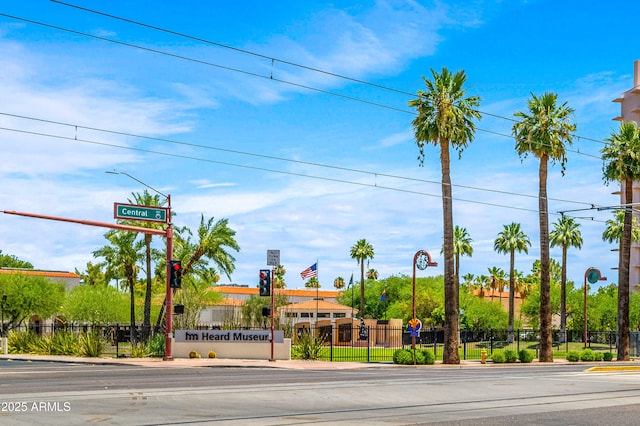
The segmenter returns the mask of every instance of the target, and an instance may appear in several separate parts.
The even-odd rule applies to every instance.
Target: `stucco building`
[[[620,121],[631,121],[640,124],[640,60],[634,61],[634,70],[633,87],[625,92],[619,97],[612,101],[620,104],[621,112],[619,116],[613,118],[613,120]],[[630,277],[630,289],[637,289],[640,282],[640,242],[633,242],[631,249],[629,273]],[[639,208],[640,210],[640,182],[633,182],[633,213],[635,217],[640,219]],[[619,192],[617,191],[613,193],[620,196],[620,202],[623,203],[624,189],[624,185]]]

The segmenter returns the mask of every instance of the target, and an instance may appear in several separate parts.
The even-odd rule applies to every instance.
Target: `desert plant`
[[[79,337],[77,354],[84,357],[100,357],[103,353],[106,342],[98,333],[94,332],[88,332],[84,333]]]
[[[148,352],[147,347],[145,344],[141,343],[133,343],[131,347],[131,357],[134,358],[143,358],[148,356]]]
[[[201,358],[201,356],[197,351],[193,350],[189,352],[189,358],[192,359],[197,359]]]
[[[29,348],[34,346],[36,344],[35,341],[40,338],[33,331],[29,330],[22,332],[14,331],[10,331],[7,336],[8,342],[8,352],[14,354],[25,353],[29,353]]]
[[[164,334],[157,333],[150,338],[147,343],[147,352],[149,356],[156,357],[163,357],[165,352],[165,345],[166,343]]]
[[[321,336],[315,337],[310,334],[312,333],[304,332],[298,339],[298,341],[294,348],[294,352],[293,354],[295,358],[307,360],[316,360],[320,358],[324,349],[324,341]]]
[[[508,363],[514,363],[516,362],[518,358],[518,353],[514,350],[508,349],[504,351],[505,358],[505,362]]]
[[[566,356],[567,361],[572,362],[578,362],[580,359],[580,352],[576,351],[569,351]]]
[[[521,363],[530,363],[533,361],[534,357],[534,352],[526,349],[523,349],[518,352],[518,357]]]
[[[208,353],[208,358],[216,358],[217,355],[215,351],[214,350],[210,350]]]
[[[580,352],[580,360],[589,362],[590,361],[594,361],[595,359],[595,354],[593,350],[588,348]]]
[[[62,331],[57,331],[53,334],[51,339],[52,343],[51,353],[54,355],[74,355],[77,351],[78,346],[79,342],[78,336],[74,333],[66,330],[60,330]]]
[[[491,356],[492,361],[495,363],[504,363],[506,359],[505,354],[503,351],[495,351]]]

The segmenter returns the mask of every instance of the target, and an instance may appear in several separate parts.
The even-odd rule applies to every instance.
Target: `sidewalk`
[[[479,368],[492,368],[511,367],[517,365],[522,367],[531,366],[554,366],[572,364],[564,359],[557,359],[552,363],[541,364],[536,361],[526,364],[511,364],[507,363],[497,364],[490,362],[483,364],[478,360],[461,360],[461,364],[453,365],[445,365],[439,361],[432,365],[407,366],[384,362],[375,363],[357,362],[315,361],[293,359],[272,361],[266,360],[205,358],[195,359],[179,358],[169,361],[165,361],[161,358],[118,358],[110,357],[88,358],[68,356],[55,356],[20,354],[10,354],[8,355],[0,355],[0,360],[8,360],[28,362],[54,362],[99,365],[127,365],[154,368],[183,368],[216,367],[276,368],[299,370],[339,370],[401,368],[466,368],[470,367]],[[622,370],[629,371],[640,370],[640,362],[636,361],[622,362],[612,361],[610,362],[586,363],[574,363],[584,365],[585,371],[589,369],[595,372]]]

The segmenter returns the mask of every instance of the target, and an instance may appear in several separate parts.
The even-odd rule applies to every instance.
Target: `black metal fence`
[[[393,354],[397,349],[411,348],[413,339],[410,333],[403,328],[375,327],[345,327],[325,326],[309,331],[324,339],[324,348],[322,359],[333,361],[377,362],[392,362]],[[496,350],[516,350],[526,349],[534,352],[537,358],[539,350],[539,330],[516,330],[511,334],[506,330],[490,330],[478,331],[462,329],[459,335],[459,348],[460,358],[464,360],[481,360],[483,350],[489,358]],[[568,331],[565,336],[561,336],[559,331],[553,331],[553,346],[554,356],[561,358],[565,357],[567,352],[578,351],[589,348],[595,351],[616,353],[616,333],[612,331],[590,331],[585,345],[583,331]],[[415,338],[415,347],[419,349],[429,349],[433,351],[437,359],[442,359],[444,348],[444,329],[421,330]],[[631,356],[637,356],[640,349],[640,333],[634,331],[631,336]],[[295,345],[297,340],[295,335],[292,345]]]
[[[315,328],[294,330],[290,328],[285,330],[285,337],[292,337],[292,347],[297,344],[301,330],[322,338],[324,342],[320,358],[332,361],[380,362],[392,362],[394,352],[398,349],[411,348],[413,338],[406,328],[390,327],[386,325],[357,327],[350,324],[328,325]],[[461,329],[459,336],[459,348],[460,358],[464,360],[480,360],[484,350],[488,358],[496,351],[508,349],[518,351],[525,349],[534,351],[537,358],[539,347],[539,331],[530,329],[515,330],[510,336],[508,330],[484,330],[480,331]],[[143,332],[142,326],[132,328],[128,325],[93,326],[49,324],[27,325],[5,324],[4,331],[31,331],[37,334],[49,334],[62,330],[80,333],[94,331],[100,333],[117,351],[119,343],[130,342],[134,332],[134,339],[139,340]],[[554,356],[564,358],[569,351],[580,351],[586,348],[601,352],[609,352],[613,354],[617,353],[617,335],[615,331],[588,331],[586,343],[582,331],[567,331],[565,336],[555,329],[553,335],[553,346]],[[442,359],[444,348],[444,330],[435,328],[421,331],[415,336],[416,349],[432,349],[437,359]],[[630,334],[630,354],[635,357],[640,355],[640,332],[635,331]],[[201,329],[211,327],[203,325]]]

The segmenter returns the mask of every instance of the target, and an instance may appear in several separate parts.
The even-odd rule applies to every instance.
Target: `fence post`
[[[368,326],[367,329],[368,333],[367,334],[367,361],[369,364],[370,360],[370,339],[371,341],[370,336],[371,336],[370,331],[370,326]]]
[[[517,350],[519,353],[520,349],[520,329],[516,330],[517,335],[516,339],[517,345]]]
[[[493,329],[490,329],[490,354],[494,353],[493,352]]]
[[[465,327],[463,337],[463,359],[466,360],[467,358],[467,330]]]
[[[434,356],[437,357],[437,330],[434,326],[433,330],[433,334],[434,334],[433,338],[434,352]]]
[[[333,333],[334,325],[332,324],[330,328],[330,361],[333,361]]]

